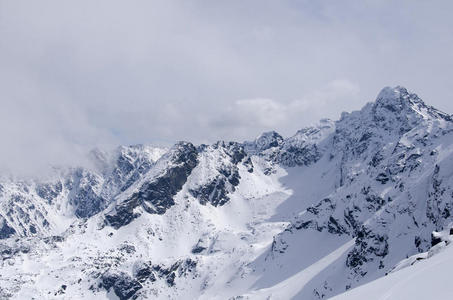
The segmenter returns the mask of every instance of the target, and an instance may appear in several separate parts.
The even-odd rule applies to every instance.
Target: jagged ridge
[[[176,298],[190,295],[195,298],[226,298],[242,295],[247,298],[260,298],[271,294],[313,299],[331,296],[384,275],[405,257],[426,251],[431,247],[431,231],[442,229],[453,221],[451,213],[452,201],[453,122],[451,116],[425,104],[418,96],[401,87],[382,89],[374,103],[367,104],[361,111],[343,113],[339,121],[322,120],[318,125],[301,129],[293,137],[285,138],[275,132],[264,133],[254,141],[241,143],[218,143],[196,147],[183,141],[166,151],[144,146],[119,147],[112,155],[98,150],[92,152],[95,169],[74,168],[59,169],[53,179],[36,181],[4,180],[0,187],[0,246],[4,269],[13,279],[2,278],[1,297],[25,297],[30,290],[44,298],[50,295],[90,296],[101,299],[111,292],[121,299],[153,297],[158,298]],[[287,290],[279,288],[279,282],[296,278],[308,267],[321,261],[322,256],[342,248],[340,244],[355,239],[353,245],[308,280]],[[21,269],[30,255],[43,266],[46,276],[30,275]],[[55,258],[55,266],[44,262],[47,254]],[[50,279],[63,285],[45,286]],[[18,237],[23,238],[19,244],[13,241]]]

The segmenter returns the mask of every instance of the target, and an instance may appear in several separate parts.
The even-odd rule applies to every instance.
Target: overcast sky
[[[252,139],[261,132],[273,129],[288,137],[298,129],[325,117],[337,119],[341,112],[359,109],[366,102],[372,101],[383,86],[403,85],[423,98],[425,102],[453,114],[453,1],[152,1],[60,1],[41,1],[0,0],[0,131],[2,142],[0,153],[0,167],[28,169],[31,164],[37,168],[50,163],[72,162],[88,149],[97,146],[140,143],[170,144],[177,140],[209,143],[219,139],[238,140]]]

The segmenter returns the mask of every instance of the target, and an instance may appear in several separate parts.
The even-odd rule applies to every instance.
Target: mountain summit
[[[451,116],[425,104],[418,96],[401,87],[386,87],[379,93],[375,102],[369,103],[357,112],[343,113],[339,121],[325,119],[286,138],[275,132],[264,133],[254,140],[241,143],[220,141],[210,145],[196,145],[181,141],[168,150],[144,145],[120,147],[111,153],[92,151],[93,169],[77,167],[55,169],[55,174],[44,180],[26,180],[6,179],[0,182],[0,253],[1,257],[0,298],[25,299],[89,298],[98,299],[325,299],[378,279],[382,282],[386,275],[409,270],[420,261],[428,263],[431,257],[449,247],[453,204],[453,122]]]
[[[397,114],[411,116],[414,112],[419,118],[428,119],[443,119],[450,122],[452,117],[430,106],[428,106],[415,94],[408,92],[406,88],[399,86],[393,88],[387,87],[381,90],[377,97],[374,107],[375,111],[380,109],[384,109]]]

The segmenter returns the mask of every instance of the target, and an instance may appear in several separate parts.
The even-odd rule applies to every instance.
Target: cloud
[[[0,149],[0,168],[1,172],[10,171],[24,175],[42,174],[48,172],[51,165],[68,164],[86,164],[86,153],[95,146],[106,146],[109,142],[114,143],[113,138],[105,131],[94,126],[80,107],[53,89],[46,89],[43,85],[37,86],[25,78],[20,78],[12,72],[9,76],[0,78],[4,85],[2,92],[8,95],[1,101],[0,118],[0,130],[2,141]],[[20,93],[14,92],[20,89]]]
[[[235,102],[235,107],[229,113],[233,114],[237,119],[236,121],[240,124],[244,126],[253,126],[266,127],[266,128],[278,126],[282,122],[284,121],[287,116],[287,107],[273,100],[269,99],[261,99],[251,99],[239,100]]]
[[[383,86],[401,84],[416,92],[429,103],[449,112],[453,111],[453,96],[451,71],[453,59],[453,20],[449,15],[453,2],[441,1],[436,4],[418,1],[363,1],[321,2],[305,1],[237,1],[215,2],[142,0],[124,1],[68,1],[46,0],[27,3],[0,0],[0,135],[3,139],[0,155],[0,165],[39,169],[48,163],[78,161],[82,152],[94,146],[139,143],[171,143],[181,139],[208,143],[218,139],[235,140],[249,139],[265,130],[274,129],[286,135],[323,117],[336,118],[341,112],[359,108],[366,102],[371,101]]]
[[[337,107],[339,101],[346,108],[353,109],[360,106],[361,102],[358,97],[360,89],[357,85],[347,80],[342,79],[334,80],[317,90],[312,91],[306,95],[300,98],[286,102],[264,98],[247,99],[237,100],[222,113],[211,118],[211,126],[222,132],[221,135],[229,135],[243,139],[252,138],[250,134],[252,131],[256,135],[266,130],[279,130],[285,135],[291,135],[301,128],[308,125],[313,124],[323,118],[329,118],[336,119],[339,115]]]

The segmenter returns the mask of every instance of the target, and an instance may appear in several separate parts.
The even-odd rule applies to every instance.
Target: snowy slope
[[[142,145],[117,148],[112,154],[97,150],[90,153],[94,168],[58,168],[50,178],[38,180],[3,179],[0,183],[0,297],[16,299],[147,299],[320,299],[334,296],[372,281],[382,282],[418,266],[404,267],[432,252],[432,232],[448,228],[453,221],[450,212],[453,205],[453,122],[450,116],[427,105],[414,94],[401,87],[382,89],[376,100],[359,111],[343,114],[338,121],[322,120],[316,125],[299,130],[294,136],[284,138],[275,132],[264,133],[255,140],[243,143],[225,142],[196,146],[187,142],[179,142],[170,149],[160,149]],[[437,259],[435,254],[426,264]],[[438,257],[450,251],[448,247]]]
[[[393,272],[386,276],[333,298],[331,299],[340,300],[346,299],[350,300],[363,299],[377,300],[406,299],[420,300],[427,299],[453,299],[453,287],[450,283],[450,276],[453,265],[453,249],[450,245],[446,246],[442,243],[434,247],[428,252],[416,255],[407,265],[405,262],[405,268]],[[452,239],[450,236],[447,242],[451,243]]]

